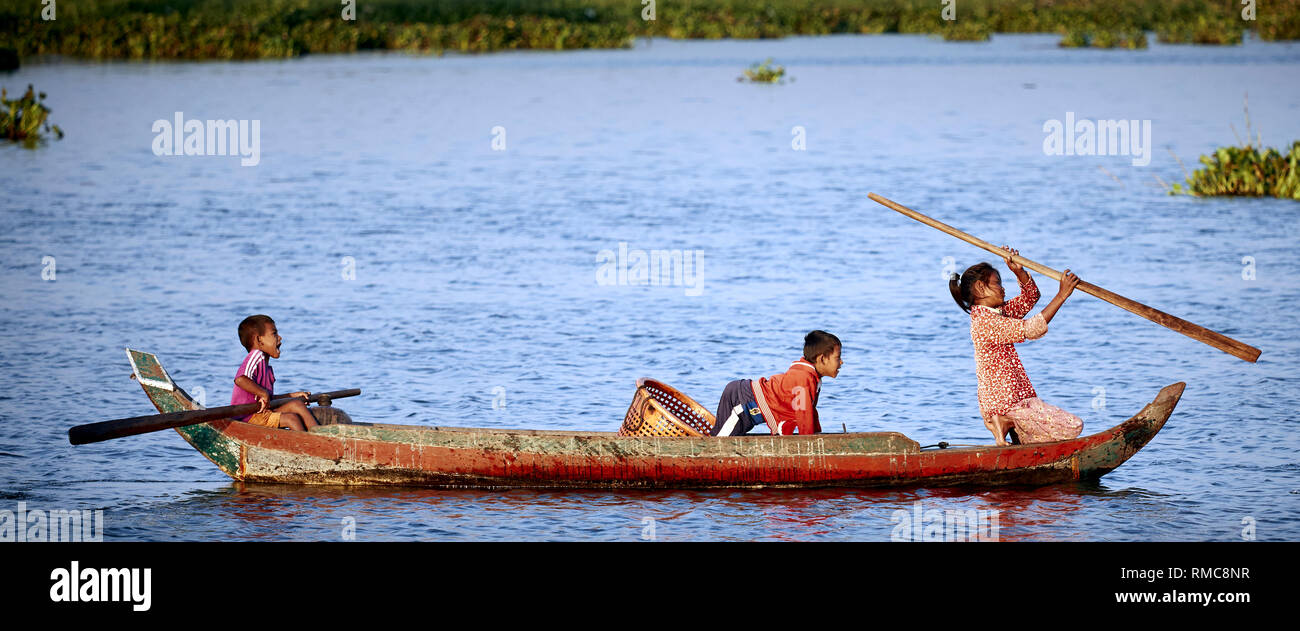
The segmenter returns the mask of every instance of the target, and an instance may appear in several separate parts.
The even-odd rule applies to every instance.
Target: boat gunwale
[[[621,436],[618,432],[579,430],[556,430],[445,426],[433,426],[401,424],[354,422],[346,425],[382,429],[493,434],[541,436],[608,438],[623,441],[653,442],[658,441],[705,441],[722,440],[751,441],[768,439],[776,437],[769,434],[757,434],[725,437],[701,436]],[[880,432],[847,432],[781,436],[782,440],[792,440],[834,437],[899,437],[910,440],[904,433],[893,431]],[[324,432],[310,432],[322,435],[331,435],[330,431]],[[320,427],[332,427],[328,425]]]
[[[823,433],[802,436],[796,435],[778,437],[783,441],[807,442],[811,440],[897,437],[916,445],[915,450],[878,452],[908,454],[984,452],[992,450],[1012,452],[1058,446],[1064,443],[1079,443],[1079,449],[1086,449],[1114,438],[1124,426],[1137,422],[1144,424],[1167,420],[1182,393],[1186,382],[1177,382],[1161,389],[1156,397],[1130,418],[1092,434],[1056,441],[999,446],[995,444],[940,448],[920,448],[919,443],[900,432],[857,432]],[[599,438],[644,443],[664,441],[692,441],[711,442],[715,440],[733,441],[742,444],[778,438],[767,434],[747,435],[724,437],[664,436],[666,437],[620,436],[617,432],[463,427],[373,423],[352,423],[351,425],[384,429],[503,435],[542,436],[578,438]],[[315,433],[324,436],[334,436],[333,431]],[[827,454],[825,456],[858,454]]]

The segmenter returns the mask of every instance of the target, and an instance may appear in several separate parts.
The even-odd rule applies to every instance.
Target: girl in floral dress
[[[1059,292],[1040,313],[1030,319],[1023,319],[1041,296],[1030,274],[1010,259],[1019,252],[1004,246],[1008,268],[1017,276],[1021,292],[1016,298],[1006,302],[999,272],[986,262],[969,267],[960,277],[953,273],[950,280],[950,290],[958,305],[971,315],[971,337],[974,344],[980,409],[987,428],[994,434],[997,445],[1007,445],[1006,436],[1010,430],[1024,444],[1076,438],[1082,431],[1082,420],[1069,412],[1045,403],[1038,398],[1013,345],[1043,336],[1047,331],[1047,325],[1077,285],[1080,279],[1067,269],[1061,278]]]

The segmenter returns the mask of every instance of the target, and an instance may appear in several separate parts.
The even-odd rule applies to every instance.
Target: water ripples
[[[10,378],[0,402],[0,499],[50,508],[105,506],[108,539],[339,539],[350,517],[358,539],[537,540],[637,540],[648,530],[662,540],[886,540],[901,509],[999,510],[1003,540],[1234,539],[1250,515],[1264,539],[1297,539],[1300,327],[1300,230],[1293,201],[1170,198],[1150,182],[1181,180],[1178,164],[1229,140],[1243,91],[1251,92],[1252,119],[1273,138],[1300,137],[1300,88],[1275,80],[1277,67],[1300,64],[1297,45],[1250,42],[1230,50],[1158,46],[1133,54],[1041,48],[1053,36],[1022,36],[968,48],[911,37],[655,43],[632,50],[413,59],[398,55],[319,56],[286,63],[324,71],[298,84],[282,83],[283,63],[135,64],[25,65],[14,78],[48,91],[68,137],[36,152],[1,152],[0,366]],[[222,405],[241,357],[234,326],[249,313],[272,313],[286,341],[276,371],[284,388],[363,388],[366,394],[343,405],[357,420],[435,425],[613,430],[642,375],[664,379],[711,407],[727,380],[773,374],[798,356],[803,332],[822,327],[844,338],[844,371],[824,385],[820,408],[826,429],[901,431],[924,444],[988,442],[978,415],[966,316],[952,304],[942,279],[945,256],[961,267],[990,257],[865,200],[877,192],[1038,260],[1265,349],[1252,366],[1077,293],[1045,337],[1020,351],[1042,397],[1081,414],[1090,432],[1122,422],[1171,382],[1189,383],[1182,403],[1162,433],[1130,462],[1096,483],[1001,489],[609,491],[458,491],[235,485],[170,432],[72,448],[65,431],[74,424],[149,412],[120,350],[127,345],[157,352],[181,386]],[[1068,110],[1100,117],[1155,119],[1159,144],[1147,171],[1117,159],[1053,159],[1041,155],[1041,123]],[[263,119],[263,165],[243,170],[234,159],[163,160],[147,154],[149,122],[177,111],[200,117]],[[630,248],[702,251],[702,296],[669,287],[597,286],[597,252]],[[774,55],[798,75],[797,83],[773,87],[735,84],[736,69]],[[390,124],[356,121],[368,95],[391,93]],[[507,152],[491,152],[489,129],[499,123],[510,129]],[[794,124],[810,133],[807,153],[788,149]],[[57,282],[39,280],[44,255],[57,256]],[[1201,82],[1165,81],[1166,65],[1197,74]],[[1242,256],[1258,261],[1257,280],[1241,281]],[[231,93],[221,79],[234,68],[244,88]],[[343,256],[356,261],[356,281],[341,278]],[[495,388],[505,388],[507,407],[493,408]],[[592,64],[628,72],[590,74]],[[1055,286],[1039,276],[1045,303]]]

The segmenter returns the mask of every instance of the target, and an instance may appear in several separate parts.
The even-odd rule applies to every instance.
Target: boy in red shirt
[[[788,371],[765,379],[732,381],[725,388],[720,399],[712,435],[717,436],[741,436],[759,424],[766,424],[772,435],[812,434],[821,432],[816,406],[822,377],[835,378],[842,364],[841,355],[842,345],[836,336],[821,330],[814,330],[806,335],[802,358],[792,363]]]

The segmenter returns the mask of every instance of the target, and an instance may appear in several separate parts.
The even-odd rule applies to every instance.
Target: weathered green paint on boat
[[[209,423],[204,423],[175,429],[188,443],[219,467],[222,471],[237,479],[241,473],[240,462],[241,447],[238,442]],[[185,392],[178,387],[169,392],[149,385],[142,386],[159,411],[164,413],[200,409]]]
[[[361,423],[323,426],[306,433],[264,428],[228,419],[177,429],[184,438],[231,477],[242,481],[350,485],[397,484],[443,487],[640,488],[767,487],[1042,484],[1098,477],[1116,468],[1149,442],[1169,418],[1185,386],[1179,383],[1167,387],[1135,417],[1106,431],[1066,441],[1004,447],[986,446],[923,451],[915,441],[894,432],[712,438],[674,437],[620,437],[614,432],[480,429]],[[145,385],[145,390],[160,412],[199,408],[168,376],[169,389]]]

